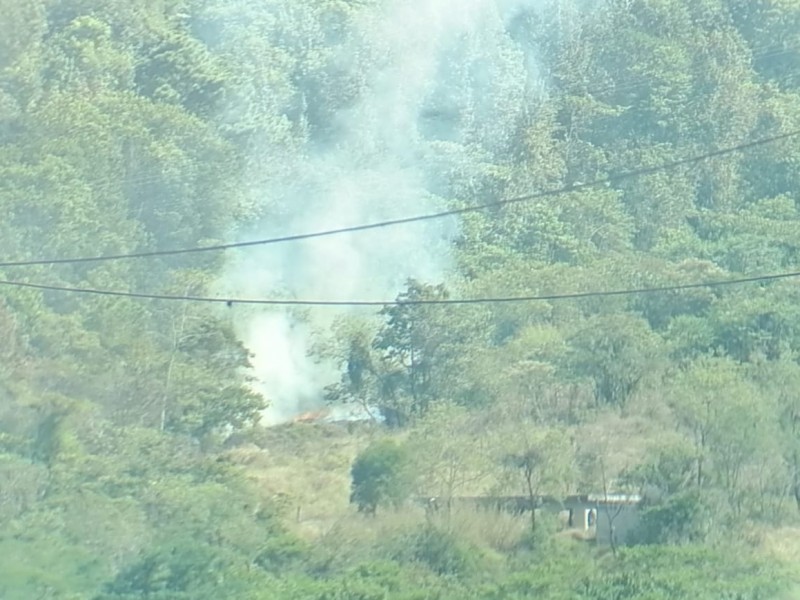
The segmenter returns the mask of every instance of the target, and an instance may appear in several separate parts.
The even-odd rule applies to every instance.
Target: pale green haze
[[[793,600],[800,591],[800,0],[0,0],[0,600]],[[343,229],[440,213],[438,217],[277,243],[248,242]]]

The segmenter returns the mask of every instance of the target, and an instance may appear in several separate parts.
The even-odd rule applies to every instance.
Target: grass
[[[338,424],[291,424],[283,426],[254,430],[248,437],[248,442],[227,452],[228,459],[244,467],[248,476],[266,496],[279,500],[285,511],[289,525],[306,539],[319,538],[352,510],[349,503],[350,487],[350,467],[356,455],[377,436],[386,436],[385,431],[368,424],[356,424],[350,427]]]
[[[306,538],[318,538],[353,511],[349,503],[350,487],[350,467],[357,454],[378,437],[395,436],[384,428],[366,423],[350,424],[299,423],[253,430],[247,437],[246,443],[228,451],[228,459],[245,467],[247,474],[268,497],[279,498],[293,527]],[[601,416],[591,423],[581,427],[580,438],[599,452],[616,458],[606,467],[612,479],[620,470],[641,460],[655,434],[644,419],[633,417],[623,418],[613,414]],[[511,531],[526,527],[527,520],[509,516],[493,514],[467,515],[453,514],[452,518],[461,520],[464,534],[484,539],[489,546],[501,548],[513,543],[503,539],[519,537]],[[475,527],[481,527],[480,535],[469,533]]]
[[[787,564],[800,565],[800,526],[786,526],[770,529],[764,529],[760,531],[760,547],[765,555],[778,561]]]
[[[302,538],[312,543],[334,563],[350,564],[382,553],[386,540],[399,539],[428,523],[455,533],[459,539],[496,556],[511,555],[524,544],[530,528],[529,515],[518,516],[468,507],[454,508],[451,514],[426,515],[422,507],[406,506],[399,510],[380,509],[374,519],[358,514],[350,503],[350,468],[356,455],[378,437],[399,436],[381,427],[367,424],[355,425],[308,423],[260,429],[251,432],[243,444],[227,451],[227,459],[242,466],[265,496],[281,500],[287,525]],[[663,442],[665,433],[658,430],[656,424],[640,417],[606,413],[579,428],[582,443],[610,457],[606,465],[610,477],[642,460],[656,440]],[[800,527],[786,521],[783,526],[772,528],[764,526],[741,534],[746,535],[765,557],[785,565],[800,565]],[[552,532],[557,538],[577,540],[585,537],[582,532],[557,530]]]

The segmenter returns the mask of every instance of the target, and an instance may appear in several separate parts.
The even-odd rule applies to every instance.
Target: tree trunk
[[[525,476],[529,500],[529,505],[531,516],[531,532],[535,534],[536,526],[536,499],[532,483],[533,481],[533,470],[531,466],[525,468]]]
[[[793,490],[795,500],[797,505],[798,511],[800,511],[800,472],[795,472]]]

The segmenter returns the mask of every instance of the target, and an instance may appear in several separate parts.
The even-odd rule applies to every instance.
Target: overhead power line
[[[48,291],[141,299],[236,305],[306,306],[329,307],[379,307],[395,305],[451,305],[500,304],[545,301],[552,301],[674,292],[702,288],[711,288],[751,283],[774,281],[800,277],[800,271],[731,279],[700,282],[687,284],[653,287],[537,295],[423,300],[358,300],[350,301],[320,300],[264,299],[212,297],[185,295],[152,294],[111,290],[50,285],[6,280],[0,280],[0,285]]]
[[[581,191],[600,185],[609,184],[677,168],[784,140],[800,135],[800,129],[788,133],[764,138],[650,167],[645,167],[583,183],[577,183],[555,189],[518,196],[471,206],[432,213],[326,230],[248,241],[176,249],[98,256],[63,258],[51,258],[0,262],[0,268],[46,265],[87,263],[131,259],[137,259],[217,251],[299,241],[433,220],[496,208],[543,198]]]

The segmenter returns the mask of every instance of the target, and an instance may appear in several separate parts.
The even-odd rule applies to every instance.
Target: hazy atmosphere
[[[243,240],[277,237],[288,232],[315,232],[441,211],[454,205],[456,186],[465,184],[457,172],[469,163],[470,153],[478,153],[490,161],[502,161],[524,114],[528,86],[541,87],[535,72],[535,53],[511,39],[506,26],[520,13],[524,3],[511,3],[501,9],[494,1],[436,1],[424,3],[386,2],[364,9],[349,27],[322,22],[321,35],[341,37],[330,55],[332,66],[359,94],[334,109],[325,107],[329,99],[300,86],[282,109],[299,104],[309,113],[328,110],[324,135],[313,135],[305,118],[297,124],[305,134],[290,151],[268,139],[259,139],[247,158],[256,173],[275,160],[286,175],[253,187],[251,197],[261,217],[257,225],[242,223]],[[459,229],[453,219],[351,234],[255,251],[236,258],[222,276],[228,291],[252,296],[281,294],[288,298],[390,300],[409,278],[435,282],[454,276],[455,265],[449,246]],[[329,308],[297,316],[288,311],[260,311],[236,321],[242,340],[252,350],[256,388],[271,400],[264,419],[269,422],[281,421],[323,404],[322,390],[336,371],[309,356],[315,326],[323,336],[338,311]],[[285,27],[297,27],[306,14],[286,15]],[[244,108],[232,105],[227,119],[242,119]],[[246,62],[264,60],[257,56],[243,57]]]
[[[0,0],[0,353],[0,600],[683,600],[788,600],[800,597],[800,3],[790,0],[348,0]]]

